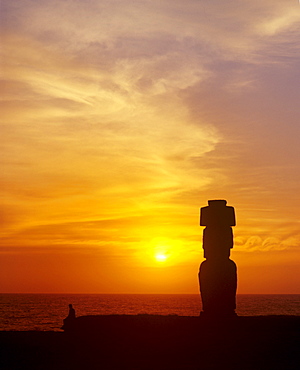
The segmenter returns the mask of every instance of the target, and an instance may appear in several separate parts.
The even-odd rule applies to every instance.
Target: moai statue
[[[230,249],[233,248],[233,239],[232,226],[235,226],[235,215],[234,208],[227,206],[226,200],[209,200],[207,207],[201,208],[200,219],[200,225],[205,227],[203,234],[203,240],[204,258],[207,259],[200,264],[199,279],[202,304],[202,309],[201,316],[208,317],[229,317],[236,316],[235,310],[236,306],[237,273],[236,264],[230,258]]]

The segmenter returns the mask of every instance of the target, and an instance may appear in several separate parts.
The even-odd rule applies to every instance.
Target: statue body
[[[205,261],[200,265],[199,277],[200,289],[202,304],[202,309],[201,316],[225,317],[236,316],[235,312],[236,304],[237,274],[236,264],[230,258],[230,251],[233,246],[233,239],[232,226],[236,225],[234,208],[227,206],[226,200],[208,200],[209,206],[201,208],[200,221],[200,226],[206,226],[203,232],[203,245]]]

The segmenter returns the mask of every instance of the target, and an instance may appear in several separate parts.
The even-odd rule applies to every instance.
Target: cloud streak
[[[194,236],[202,232],[197,228],[198,208],[212,198],[225,198],[236,207],[239,219],[236,231],[237,251],[266,251],[298,248],[299,233],[293,231],[293,221],[299,217],[299,201],[289,199],[297,190],[299,182],[299,125],[298,96],[300,12],[298,4],[278,0],[230,1],[147,1],[131,2],[117,1],[50,1],[3,1],[1,25],[3,45],[1,63],[3,67],[1,112],[3,118],[2,131],[1,189],[3,197],[3,237],[7,246],[16,244],[49,245],[59,239],[61,246],[85,242],[84,238],[94,243],[98,237],[116,243],[134,255],[140,250],[157,248],[151,241],[154,237],[169,238],[183,254],[187,251],[192,254],[201,247]],[[138,224],[118,229],[118,221],[132,217]],[[114,220],[103,233],[95,231],[103,220]],[[283,220],[290,225],[284,233],[277,232],[277,222]],[[175,244],[177,239],[185,240],[187,247]],[[116,228],[122,236],[114,237]],[[86,228],[82,226],[90,222],[93,226]]]

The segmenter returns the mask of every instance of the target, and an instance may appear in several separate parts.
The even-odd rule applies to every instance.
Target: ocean
[[[0,294],[0,330],[11,331],[29,331],[33,330],[44,331],[61,331],[63,320],[68,314],[68,304],[72,304],[76,311],[76,316],[88,315],[129,314],[127,315],[146,314],[190,316],[198,316],[201,309],[201,303],[200,296],[196,294],[131,294],[11,294]],[[300,294],[272,295],[239,294],[237,297],[237,314],[241,316],[272,315],[300,315]]]

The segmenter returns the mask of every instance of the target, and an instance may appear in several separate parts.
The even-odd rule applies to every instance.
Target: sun
[[[155,255],[155,259],[159,262],[164,262],[167,258],[166,254],[162,253],[158,253]]]

